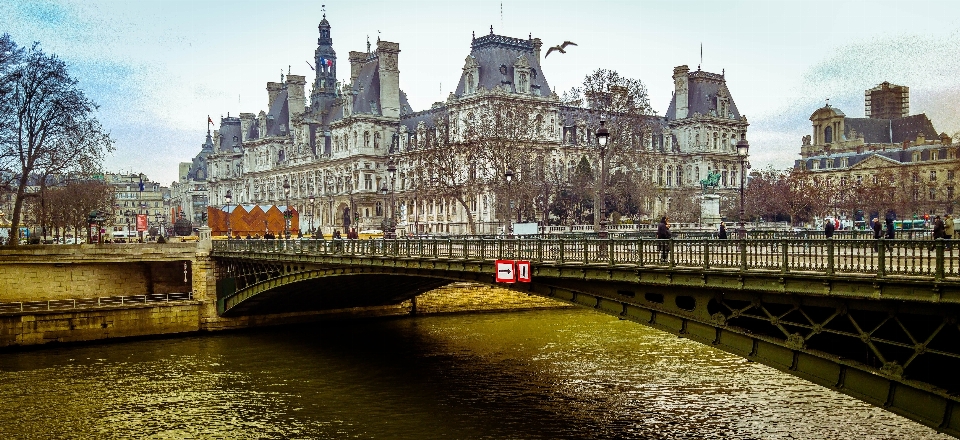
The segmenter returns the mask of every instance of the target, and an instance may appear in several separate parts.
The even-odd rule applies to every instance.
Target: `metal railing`
[[[840,273],[878,276],[903,276],[922,277],[937,280],[960,277],[960,250],[954,240],[795,239],[766,239],[720,240],[711,238],[658,240],[639,237],[606,239],[578,238],[487,239],[451,237],[445,238],[354,240],[220,240],[213,243],[214,252],[310,254],[317,255],[469,260],[522,259],[537,263],[593,265],[661,266],[743,271],[754,270],[832,274]]]
[[[0,302],[0,313],[15,313],[49,311],[62,311],[147,304],[183,301],[192,301],[194,292],[184,292],[182,293],[175,293],[140,295],[99,297],[94,298],[60,299],[33,301],[11,302]]]

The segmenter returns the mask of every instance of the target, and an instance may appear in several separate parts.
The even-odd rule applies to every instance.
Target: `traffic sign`
[[[516,265],[517,279],[518,282],[524,282],[528,283],[531,282],[532,275],[531,270],[531,265],[529,261],[516,261]]]
[[[495,265],[495,271],[496,269],[495,278],[496,282],[501,283],[512,283],[516,282],[516,277],[515,262],[512,260],[496,260]]]

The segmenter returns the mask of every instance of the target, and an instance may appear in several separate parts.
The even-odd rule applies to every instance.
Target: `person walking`
[[[721,222],[719,227],[718,238],[721,239],[727,239],[727,233],[724,222]]]
[[[656,238],[659,240],[667,240],[671,238],[671,234],[669,229],[669,225],[666,216],[663,216],[660,221],[657,228]],[[667,259],[669,250],[669,242],[660,242],[659,245],[661,256],[661,261],[666,263]]]
[[[882,226],[878,218],[872,218],[872,227],[874,234],[874,240],[880,240],[883,236],[882,230]],[[877,251],[878,247],[876,243],[874,245],[874,250]]]
[[[885,219],[886,227],[886,239],[895,239],[895,228],[894,221],[892,217],[888,217]]]
[[[939,215],[935,215],[933,221],[933,229],[932,236],[933,240],[941,239],[945,238],[944,237],[945,226],[943,221]],[[933,250],[933,246],[931,246],[930,250]]]
[[[824,227],[825,237],[829,239],[830,238],[832,238],[835,229],[835,225],[833,220],[831,219],[827,219],[824,223]]]
[[[951,214],[946,214],[944,221],[944,239],[952,239],[954,232],[954,220]]]

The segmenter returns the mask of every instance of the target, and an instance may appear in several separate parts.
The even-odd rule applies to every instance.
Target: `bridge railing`
[[[757,269],[782,272],[843,273],[928,277],[937,279],[960,276],[960,250],[952,240],[794,239],[763,239],[723,240],[709,238],[660,240],[636,237],[607,239],[583,238],[564,238],[500,239],[476,237],[464,238],[450,237],[446,238],[379,240],[218,240],[213,243],[214,251],[310,254],[322,255],[474,260],[517,259],[561,264],[656,265],[711,269],[750,270]]]

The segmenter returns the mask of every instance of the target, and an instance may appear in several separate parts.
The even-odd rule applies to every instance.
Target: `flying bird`
[[[561,45],[555,46],[548,48],[548,49],[544,57],[545,59],[551,52],[555,51],[559,51],[561,53],[566,53],[565,48],[570,45],[575,46],[577,46],[577,44],[570,41],[564,41]]]

